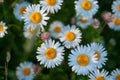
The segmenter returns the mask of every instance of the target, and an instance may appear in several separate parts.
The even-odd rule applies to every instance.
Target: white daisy
[[[119,31],[120,29],[120,18],[115,17],[112,21],[113,22],[108,23],[110,29],[113,29],[115,31]]]
[[[99,3],[95,0],[77,0],[79,1],[75,1],[75,7],[76,13],[84,17],[92,17],[98,10],[99,6],[96,4]]]
[[[23,64],[22,62],[18,68],[17,66],[17,69],[16,74],[19,80],[33,80],[34,76],[33,67],[32,69],[33,65],[31,62],[23,62]]]
[[[40,60],[40,64],[44,64],[45,67],[50,68],[54,68],[56,66],[60,65],[64,58],[63,54],[64,56],[64,47],[60,46],[61,44],[58,42],[55,43],[54,39],[53,42],[50,38],[50,40],[46,40],[44,44],[43,42],[41,45],[41,47],[38,47],[37,52],[38,55],[36,56],[38,60],[39,62]]]
[[[41,9],[40,10],[40,5],[36,5],[34,4],[32,5],[30,7],[30,5],[26,8],[26,12],[24,13],[23,18],[25,22],[26,25],[33,27],[39,26],[42,30],[43,32],[44,30],[43,25],[47,25],[46,19],[47,21],[49,18],[48,16],[47,18],[47,13],[45,13],[45,10]]]
[[[108,72],[107,71],[103,69],[101,72],[99,70],[95,70],[90,73],[89,76],[90,79],[88,80],[110,80],[109,75],[108,77]]]
[[[4,35],[5,36],[6,33],[7,35],[7,30],[6,32],[7,28],[6,24],[2,21],[0,23],[0,37],[1,39]]]
[[[89,25],[92,23],[92,18],[88,17],[86,17],[76,16],[77,20],[76,24],[82,28],[82,29],[86,29],[88,26]]]
[[[114,80],[120,80],[120,69],[116,69],[112,71],[111,74],[111,78]]]
[[[31,4],[29,3],[25,1],[25,2],[20,3],[15,5],[13,12],[16,18],[17,19],[21,21],[25,11],[26,11],[26,7]]]
[[[80,31],[78,27],[77,29],[75,25],[72,25],[71,27],[68,25],[64,27],[60,34],[60,41],[64,43],[62,44],[64,44],[66,48],[73,48],[78,45],[79,45],[79,44],[81,41],[81,37],[82,33]]]
[[[69,63],[68,61],[69,66],[72,66],[72,72],[73,70],[76,74],[77,72],[77,75],[88,75],[89,73],[89,71],[91,71],[95,69],[93,62],[94,59],[91,58],[93,58],[92,54],[95,52],[93,51],[89,48],[85,46],[76,46],[78,47],[73,50],[71,50],[71,54],[69,54],[68,59]]]
[[[29,25],[25,25],[24,28],[24,34],[25,38],[28,38],[29,39],[35,34],[36,36],[39,36],[40,32],[40,28],[38,26],[38,28],[36,26],[36,28],[34,27],[35,28],[31,27],[26,27]],[[36,30],[37,31],[36,34],[35,33]],[[35,29],[37,28],[37,29],[38,30]]]
[[[63,2],[63,0],[40,0],[40,3],[43,9],[47,10],[47,12],[49,12],[53,14],[56,12],[59,12],[57,11],[61,9],[61,6]]]
[[[120,0],[115,0],[112,5],[112,12],[118,17],[120,17]]]
[[[103,46],[104,45],[100,44],[93,42],[95,43],[90,43],[92,44],[88,45],[89,49],[90,47],[92,51],[93,49],[94,51],[93,57],[94,55],[97,59],[96,58],[96,63],[94,65],[98,68],[102,68],[103,65],[105,65],[105,63],[107,60],[106,56],[107,58],[107,52]]]
[[[52,37],[57,38],[59,38],[59,34],[60,34],[64,26],[64,24],[62,22],[58,21],[54,21],[50,26],[49,30]]]

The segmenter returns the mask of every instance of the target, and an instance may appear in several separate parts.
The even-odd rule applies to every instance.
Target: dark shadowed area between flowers
[[[120,80],[120,64],[119,60],[120,58],[120,48],[119,50],[120,43],[119,39],[120,39],[120,0],[0,0],[0,80]]]

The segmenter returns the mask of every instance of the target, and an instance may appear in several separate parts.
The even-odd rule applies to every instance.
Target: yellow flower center
[[[100,58],[101,57],[99,52],[95,50],[94,56],[95,54],[98,61]]]
[[[29,34],[33,34],[34,32],[35,31],[31,28],[28,29]]]
[[[0,26],[0,31],[1,33],[4,29],[4,28],[1,24]]]
[[[95,80],[105,80],[104,77],[100,76],[98,76],[98,78],[97,76]]]
[[[23,15],[24,15],[25,10],[26,12],[26,7],[21,7],[19,11],[20,14]]]
[[[33,12],[30,16],[30,20],[34,23],[36,24],[39,23],[42,19],[42,17],[40,13],[38,12]]]
[[[80,66],[87,66],[89,62],[89,57],[87,55],[83,54],[82,54],[77,57],[77,61]]]
[[[72,32],[67,32],[66,35],[66,40],[70,42],[74,40],[75,38],[75,34]]]
[[[85,23],[87,22],[87,19],[85,18],[80,18],[80,22]]]
[[[116,77],[116,80],[120,80],[120,75],[119,73]]]
[[[62,29],[58,26],[57,25],[54,29],[54,32],[59,33],[61,30]]]
[[[24,70],[23,68],[23,74],[27,76],[30,74],[30,69],[29,68],[25,68]]]
[[[117,6],[117,10],[120,12],[120,4]]]
[[[91,2],[86,0],[84,1],[83,1],[81,5],[84,10],[90,10],[92,6]]]
[[[115,25],[120,25],[120,19],[114,19],[113,22]]]
[[[47,4],[51,6],[54,6],[56,4],[56,0],[46,0]]]
[[[52,59],[56,57],[56,50],[53,48],[49,48],[45,51],[45,55],[47,59]]]

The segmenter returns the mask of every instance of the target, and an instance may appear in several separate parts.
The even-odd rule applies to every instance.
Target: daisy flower
[[[110,80],[109,75],[108,77],[108,72],[107,71],[103,69],[101,72],[97,69],[97,70],[92,71],[89,75],[88,77],[91,78],[88,80]]]
[[[113,29],[115,31],[119,31],[120,29],[120,18],[114,17],[116,18],[113,18],[112,22],[108,23],[110,29]]]
[[[98,68],[102,68],[101,67],[106,64],[105,63],[107,60],[106,55],[107,57],[107,52],[103,46],[104,45],[100,44],[93,42],[95,43],[90,43],[92,44],[88,45],[89,49],[90,47],[92,51],[93,49],[94,51],[93,55],[97,58],[95,64],[96,67]]]
[[[45,13],[45,10],[41,9],[40,10],[40,5],[38,5],[32,4],[34,5],[29,5],[26,9],[26,11],[23,16],[24,21],[26,25],[33,27],[36,27],[37,26],[41,28],[43,32],[44,30],[43,25],[47,25],[46,19],[47,21],[49,18],[48,16],[47,18],[47,13]]]
[[[54,21],[50,26],[49,30],[52,37],[57,38],[59,38],[59,34],[60,34],[64,26],[64,24],[62,22],[58,21]]]
[[[16,18],[17,19],[21,21],[24,14],[26,10],[26,7],[31,4],[29,3],[25,1],[25,2],[20,3],[15,5],[13,12]]]
[[[6,33],[7,35],[7,30],[6,32],[7,28],[6,24],[2,21],[0,23],[0,37],[1,39],[4,35],[5,36]]]
[[[91,55],[95,52],[89,48],[85,46],[76,46],[78,47],[73,50],[71,50],[71,54],[69,54],[68,59],[69,63],[68,61],[69,66],[72,66],[72,72],[73,70],[76,74],[77,72],[77,75],[88,75],[89,73],[89,71],[91,71],[95,69],[93,62],[94,59],[91,58],[95,58]]]
[[[30,39],[34,34],[36,30],[37,27],[35,28],[36,27],[32,28],[34,27],[29,27],[27,28],[28,25],[25,25],[24,28],[24,34],[25,38],[26,38]],[[39,36],[40,32],[40,28],[38,27],[36,34],[36,36]]]
[[[51,40],[46,40],[45,43],[43,43],[42,42],[41,47],[38,47],[37,52],[38,55],[36,57],[39,62],[40,60],[40,64],[44,64],[45,67],[50,68],[54,68],[56,66],[60,65],[64,58],[63,56],[64,54],[64,47],[60,46],[61,44],[58,42],[55,43],[55,41],[50,39]]]
[[[116,15],[114,16],[120,17],[120,1],[119,0],[115,0],[112,5],[112,12]]]
[[[33,67],[32,69],[33,65],[32,62],[23,62],[23,64],[22,62],[18,68],[17,66],[17,69],[16,74],[19,80],[33,80],[34,76]]]
[[[44,9],[48,12],[52,13],[53,15],[55,12],[59,12],[57,11],[61,9],[61,6],[63,2],[63,0],[40,0],[40,3],[43,9]]]
[[[96,4],[99,3],[95,0],[77,0],[79,1],[75,1],[75,9],[77,14],[82,16],[85,17],[92,17],[98,10],[99,6]]]
[[[92,18],[88,17],[86,17],[76,16],[77,20],[76,24],[82,28],[82,29],[86,29],[88,26],[89,25],[92,23]]]
[[[120,80],[120,69],[116,69],[112,71],[111,74],[111,78],[114,80]]]
[[[60,34],[60,41],[64,43],[62,44],[64,44],[66,48],[73,48],[78,45],[79,45],[79,44],[81,41],[81,36],[82,34],[78,28],[77,29],[75,25],[72,25],[71,27],[68,25],[64,27]]]

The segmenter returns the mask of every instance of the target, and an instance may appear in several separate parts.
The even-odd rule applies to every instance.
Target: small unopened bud
[[[9,62],[11,57],[10,52],[8,50],[6,57],[6,61]]]
[[[110,12],[103,12],[102,15],[103,20],[107,23],[111,22],[112,20],[112,13]]]
[[[0,4],[2,2],[4,2],[4,0],[0,0]]]
[[[71,24],[74,25],[76,24],[76,21],[74,17],[72,17],[71,20]]]
[[[115,46],[116,44],[116,40],[113,38],[112,37],[109,41],[112,46]]]
[[[50,33],[48,32],[43,32],[41,35],[41,39],[44,43],[46,41],[44,40],[49,40],[50,38]]]
[[[92,24],[93,28],[97,29],[98,27],[99,29],[100,24],[100,21],[97,19],[93,19],[91,26]]]
[[[33,67],[33,72],[36,74],[40,72],[41,71],[41,67],[38,65],[34,64]]]

